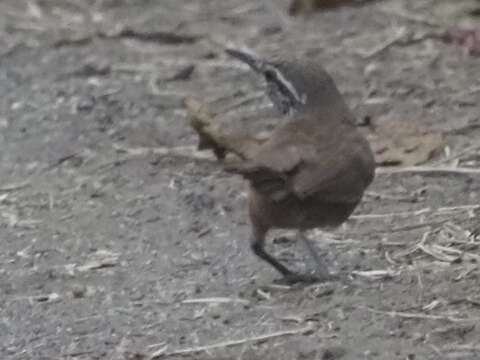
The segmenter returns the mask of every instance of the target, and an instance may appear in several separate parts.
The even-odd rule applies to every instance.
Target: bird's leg
[[[261,232],[255,231],[251,241],[251,247],[253,252],[259,257],[271,265],[284,276],[285,280],[289,283],[299,283],[297,282],[309,283],[316,282],[320,280],[324,280],[324,278],[320,279],[318,275],[303,274],[299,274],[294,272],[290,270],[271,255],[266,252],[264,248],[265,242],[265,238],[266,232]]]
[[[298,233],[298,235],[311,256],[315,263],[316,267],[314,274],[317,278],[317,280],[326,280],[332,278],[332,276],[324,263],[314,248],[312,244],[305,234],[305,232],[300,230]]]
[[[271,255],[266,252],[264,248],[265,244],[265,235],[267,234],[263,233],[257,233],[252,236],[251,243],[251,248],[254,253],[263,260],[267,262],[271,265],[285,277],[287,278],[291,277],[295,274],[290,270],[282,264]]]

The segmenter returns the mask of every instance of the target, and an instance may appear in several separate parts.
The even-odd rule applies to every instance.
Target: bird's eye
[[[266,70],[264,74],[265,77],[267,81],[271,81],[275,80],[276,76],[276,74],[274,70]]]

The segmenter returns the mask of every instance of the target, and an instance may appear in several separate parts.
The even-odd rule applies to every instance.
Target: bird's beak
[[[257,72],[261,72],[264,66],[264,62],[256,57],[255,55],[242,51],[234,49],[226,49],[225,52],[231,56],[245,63],[250,66],[253,70]]]

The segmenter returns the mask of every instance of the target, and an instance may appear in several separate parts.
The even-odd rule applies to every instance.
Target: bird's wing
[[[292,190],[295,195],[302,199],[312,196],[320,196],[324,201],[354,203],[358,202],[361,198],[365,189],[372,180],[372,175],[368,163],[364,162],[363,155],[360,151],[356,153],[349,151],[344,152],[339,149],[322,157],[318,157],[314,159],[304,158],[302,165],[296,173],[293,182]]]
[[[272,198],[272,200],[281,200],[287,196],[292,195],[302,199],[312,196],[320,196],[324,201],[339,202],[359,202],[365,188],[372,181],[372,173],[369,163],[369,149],[364,148],[369,145],[357,136],[332,144],[324,143],[320,145],[311,137],[302,137],[297,134],[297,140],[293,145],[290,141],[283,146],[278,146],[266,147],[255,159],[240,164],[228,170],[240,174],[250,181],[252,187],[257,191]]]
[[[283,151],[269,152],[262,153],[258,158],[225,167],[225,171],[236,173],[241,175],[248,180],[253,188],[257,191],[275,200],[281,200],[292,193],[291,180],[302,160],[298,153],[297,148],[292,147],[283,149]]]

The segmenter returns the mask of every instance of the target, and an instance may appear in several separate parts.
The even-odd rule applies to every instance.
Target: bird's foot
[[[285,281],[290,284],[303,283],[310,284],[315,283],[319,283],[336,280],[336,276],[329,273],[308,273],[302,274],[292,273],[284,276]]]

